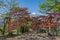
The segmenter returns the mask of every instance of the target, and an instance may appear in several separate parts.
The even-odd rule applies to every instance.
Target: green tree
[[[60,1],[58,0],[47,0],[43,3],[39,3],[39,6],[40,10],[38,11],[43,12],[60,12]]]
[[[1,13],[7,13],[6,14],[6,16],[3,16],[1,17],[4,17],[4,22],[3,20],[4,24],[3,31],[3,36],[5,32],[6,23],[5,22],[5,17],[8,16],[9,17],[11,17],[10,14],[11,9],[17,7],[18,7],[18,3],[17,0],[0,0],[0,7],[1,11],[0,9]],[[2,11],[3,11],[4,12],[2,12]]]
[[[12,8],[18,7],[19,4],[17,0],[0,0],[0,8],[1,10],[0,11],[5,11],[3,12],[1,13],[9,13]]]

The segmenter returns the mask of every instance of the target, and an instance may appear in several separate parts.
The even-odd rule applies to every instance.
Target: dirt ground
[[[56,40],[60,40],[60,36],[56,36],[56,38],[55,36]]]

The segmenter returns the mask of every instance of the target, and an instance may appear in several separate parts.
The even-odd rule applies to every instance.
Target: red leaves
[[[11,17],[12,15],[17,15],[17,16],[19,17],[19,16],[23,16],[23,15],[28,14],[27,8],[17,8],[17,9],[13,9],[10,12]],[[20,15],[18,16],[18,15]],[[17,14],[18,13],[18,14]]]
[[[18,23],[19,22],[15,21],[11,23],[12,25],[8,27],[8,31],[11,31],[17,28],[18,27]]]
[[[18,21],[14,21],[12,22],[13,26],[18,26]]]
[[[31,29],[36,29],[36,25],[31,25]]]
[[[20,20],[21,22],[25,22],[28,21],[24,18],[21,18]]]
[[[16,29],[16,26],[9,26],[8,29],[8,31],[12,31],[12,30]]]

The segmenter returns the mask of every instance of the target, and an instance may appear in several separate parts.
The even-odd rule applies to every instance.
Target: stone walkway
[[[51,36],[50,38],[47,34],[44,33],[44,34],[23,34],[15,37],[10,37],[10,38],[3,39],[3,40],[55,40],[54,37]],[[2,40],[2,39],[1,39]]]

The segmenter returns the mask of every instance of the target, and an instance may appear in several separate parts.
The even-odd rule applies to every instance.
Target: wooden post
[[[51,26],[49,24],[49,28],[48,29],[50,33]]]

